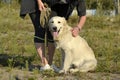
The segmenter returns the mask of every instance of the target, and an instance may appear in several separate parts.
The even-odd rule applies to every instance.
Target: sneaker
[[[56,66],[52,64],[51,67],[55,72],[59,72],[60,70],[60,69],[56,67]]]
[[[40,67],[40,71],[49,70],[53,69],[48,65],[50,64],[46,64],[45,66]]]

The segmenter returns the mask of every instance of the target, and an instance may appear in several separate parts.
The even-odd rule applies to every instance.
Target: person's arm
[[[86,21],[86,16],[81,16],[78,23],[77,28],[78,26],[79,30],[81,30]]]
[[[84,25],[86,21],[86,11],[85,0],[79,0],[79,2],[77,6],[77,10],[79,18],[79,22],[78,23],[74,28],[73,26],[72,33],[75,38],[77,36]]]
[[[43,0],[37,0],[39,9],[40,11],[45,10],[45,7],[42,1]]]
[[[72,35],[75,37],[79,35],[79,33],[84,25],[86,21],[86,16],[81,16],[79,21],[77,25],[74,27],[73,27],[72,31]]]

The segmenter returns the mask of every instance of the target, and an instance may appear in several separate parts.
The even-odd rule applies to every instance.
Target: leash
[[[47,3],[44,3],[44,5],[46,8],[46,10],[42,11],[41,10],[40,19],[40,23],[43,28],[45,28],[45,40],[44,38],[45,42],[45,46],[48,46],[48,44],[47,34],[48,30],[48,22],[51,17],[50,18],[51,12],[51,10]]]

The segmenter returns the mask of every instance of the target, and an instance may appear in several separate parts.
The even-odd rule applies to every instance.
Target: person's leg
[[[55,50],[55,46],[54,43],[48,42],[48,60],[49,58],[48,63],[50,65],[52,65],[53,58]]]
[[[48,64],[48,62],[46,58],[45,57],[45,48],[44,43],[35,43],[35,46],[38,54],[41,60],[42,66],[46,66],[44,65]]]
[[[36,49],[38,54],[41,59],[41,62],[42,66],[46,66],[44,65],[48,64],[48,62],[46,58],[45,57],[45,46],[44,42],[45,30],[41,27],[40,26],[40,20],[39,22],[40,18],[39,20],[40,16],[40,12],[39,11],[34,13],[29,14],[33,24],[34,25],[35,33],[34,41]]]

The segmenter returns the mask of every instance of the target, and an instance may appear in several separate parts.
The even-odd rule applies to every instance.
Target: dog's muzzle
[[[57,27],[53,27],[52,30],[52,35],[55,40],[57,38],[61,28],[60,27],[59,31]]]
[[[57,27],[53,27],[53,32],[57,32]]]

